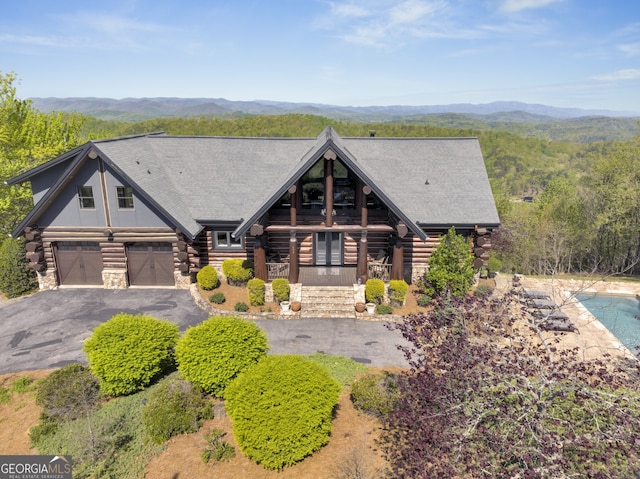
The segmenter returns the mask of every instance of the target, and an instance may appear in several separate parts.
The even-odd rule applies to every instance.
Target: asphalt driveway
[[[87,363],[81,345],[95,327],[119,312],[148,314],[169,320],[179,325],[181,332],[209,317],[207,313],[196,306],[188,291],[169,289],[138,289],[116,290],[94,289],[66,289],[43,291],[27,297],[0,303],[0,374],[29,370],[55,368],[71,362]],[[333,318],[329,319],[283,320],[261,320],[256,322],[268,335],[272,353],[309,354],[319,352],[348,356],[368,366],[407,366],[404,356],[395,346],[400,343],[406,344],[397,332],[388,330],[382,323]]]

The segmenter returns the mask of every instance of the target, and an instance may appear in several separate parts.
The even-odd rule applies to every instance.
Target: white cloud
[[[640,79],[640,69],[624,69],[602,75],[594,76],[593,79],[601,81],[617,81],[636,80]]]
[[[412,38],[424,38],[428,37],[451,38],[461,37],[458,31],[448,24],[449,0],[349,0],[343,3],[331,2],[329,18],[324,18],[320,24],[325,28],[335,30],[347,42],[365,45],[385,47],[403,43]],[[468,36],[469,32],[465,31],[464,36]]]
[[[640,55],[640,42],[638,43],[623,44],[618,46],[618,49],[624,53],[629,56],[635,56]]]
[[[517,12],[528,9],[532,9],[544,7],[551,4],[561,2],[565,0],[503,0],[500,6],[500,10],[506,12]]]
[[[58,46],[64,44],[59,39],[52,37],[25,35],[4,34],[0,34],[0,43],[8,43],[28,45],[35,46]]]

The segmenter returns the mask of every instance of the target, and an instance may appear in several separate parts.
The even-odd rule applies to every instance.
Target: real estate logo
[[[10,456],[0,456],[0,479],[72,479],[72,458],[68,455],[59,456],[43,455],[14,455]]]

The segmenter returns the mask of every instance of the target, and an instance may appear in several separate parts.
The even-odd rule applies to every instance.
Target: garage
[[[58,242],[54,246],[59,283],[61,285],[72,285],[76,286],[87,285],[103,285],[102,272],[103,268],[102,257],[99,243],[95,242],[82,242],[70,241],[68,242]]]
[[[175,286],[174,271],[173,247],[172,243],[154,242],[147,242],[143,243],[131,243],[126,246],[127,266],[130,286]]]

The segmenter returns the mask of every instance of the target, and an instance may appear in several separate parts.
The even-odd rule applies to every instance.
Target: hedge
[[[83,346],[92,373],[99,378],[101,390],[108,395],[126,395],[144,389],[155,379],[174,365],[173,350],[179,338],[179,329],[177,325],[151,316],[120,313],[95,328],[94,332],[85,342]]]
[[[232,421],[234,433],[239,446],[247,457],[268,469],[280,470],[301,460],[318,450],[328,442],[331,430],[332,415],[339,398],[340,386],[322,366],[308,359],[293,355],[267,356],[243,372],[228,386],[225,394],[227,411]]]
[[[210,318],[195,326],[189,328],[177,344],[175,353],[179,371],[183,374],[184,378],[203,388],[207,392],[217,397],[223,397],[225,389],[229,383],[245,368],[255,363],[266,354],[268,347],[267,335],[254,323],[235,316],[220,316]]]

